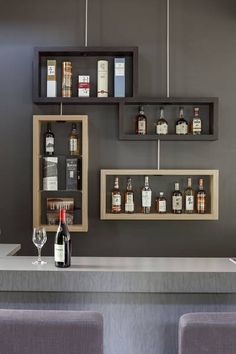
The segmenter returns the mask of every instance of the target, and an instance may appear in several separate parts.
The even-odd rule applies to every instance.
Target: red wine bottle
[[[55,266],[58,267],[64,268],[66,267],[70,267],[71,263],[71,248],[72,250],[70,234],[66,223],[66,210],[64,209],[60,209],[60,220],[57,232],[55,237],[54,252]]]

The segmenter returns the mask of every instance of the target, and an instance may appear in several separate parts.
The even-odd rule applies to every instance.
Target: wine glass
[[[46,243],[47,239],[46,231],[44,227],[35,227],[33,230],[33,234],[32,239],[33,243],[34,243],[38,250],[38,259],[35,261],[31,263],[33,264],[37,264],[41,265],[43,264],[47,264],[47,262],[41,260],[41,250],[44,244]]]

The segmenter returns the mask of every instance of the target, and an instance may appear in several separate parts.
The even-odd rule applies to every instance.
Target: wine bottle
[[[66,223],[66,210],[64,209],[60,209],[60,219],[58,229],[55,237],[54,252],[55,266],[58,267],[63,268],[70,267],[71,263],[71,250],[72,250],[70,234]]]
[[[45,155],[51,156],[54,155],[55,146],[55,142],[54,135],[51,129],[51,123],[47,123],[47,130],[44,136],[44,145]]]

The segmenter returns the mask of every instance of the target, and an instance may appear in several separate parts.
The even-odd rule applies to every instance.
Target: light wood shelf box
[[[101,170],[100,183],[100,218],[103,220],[183,220],[218,220],[219,216],[219,170],[190,170],[189,169],[183,170],[178,170],[170,169],[166,170],[148,169],[113,169],[107,170]],[[111,191],[107,189],[107,178],[110,176],[124,176],[128,177],[139,176],[184,176],[188,177],[195,176],[205,176],[209,178],[209,193],[208,198],[210,201],[210,209],[208,213],[202,214],[192,213],[194,214],[171,214],[173,213],[160,214],[153,212],[149,214],[135,213],[128,214],[123,212],[115,214],[108,211],[107,202],[107,193],[111,193]]]
[[[82,133],[81,134],[82,162],[81,166],[82,170],[82,174],[81,176],[82,180],[81,203],[82,201],[81,210],[82,215],[81,218],[82,222],[79,224],[74,224],[69,226],[70,232],[88,232],[88,117],[85,115],[34,115],[33,118],[33,227],[42,226],[49,232],[56,232],[58,225],[48,225],[40,223],[42,219],[41,216],[43,210],[41,194],[41,163],[40,161],[42,157],[41,150],[41,143],[42,135],[41,137],[42,125],[48,122],[64,122],[68,123],[72,122],[81,124]],[[68,194],[77,193],[81,191],[68,191]],[[62,191],[53,191],[53,195],[57,196],[57,192],[59,193]],[[52,191],[45,191],[45,193],[52,193]],[[67,191],[63,191],[64,194]]]

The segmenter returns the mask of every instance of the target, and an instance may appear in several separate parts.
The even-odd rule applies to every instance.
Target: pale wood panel
[[[219,171],[217,170],[174,170],[167,170],[147,169],[143,170],[139,169],[113,169],[109,170],[107,169],[105,170],[101,170],[100,177],[101,175],[100,186],[100,218],[103,220],[177,220],[181,221],[186,220],[218,220],[219,216],[218,214],[219,204]],[[106,195],[107,191],[106,182],[106,177],[111,175],[118,176],[125,175],[158,175],[156,176],[164,175],[179,175],[183,176],[188,175],[210,176],[210,193],[211,207],[210,205],[211,213],[201,214],[194,213],[192,214],[184,214],[186,213],[179,214],[165,213],[167,214],[152,213],[148,214],[138,213],[129,214],[123,213],[114,214],[116,213],[108,213],[106,206]]]
[[[44,226],[48,232],[55,232],[57,229],[57,225],[41,225],[41,207],[40,184],[40,147],[41,127],[41,123],[49,121],[82,122],[82,152],[83,156],[82,161],[82,204],[81,208],[82,216],[82,224],[78,224],[70,225],[69,229],[72,232],[88,232],[88,115],[34,115],[33,118],[33,226]]]

